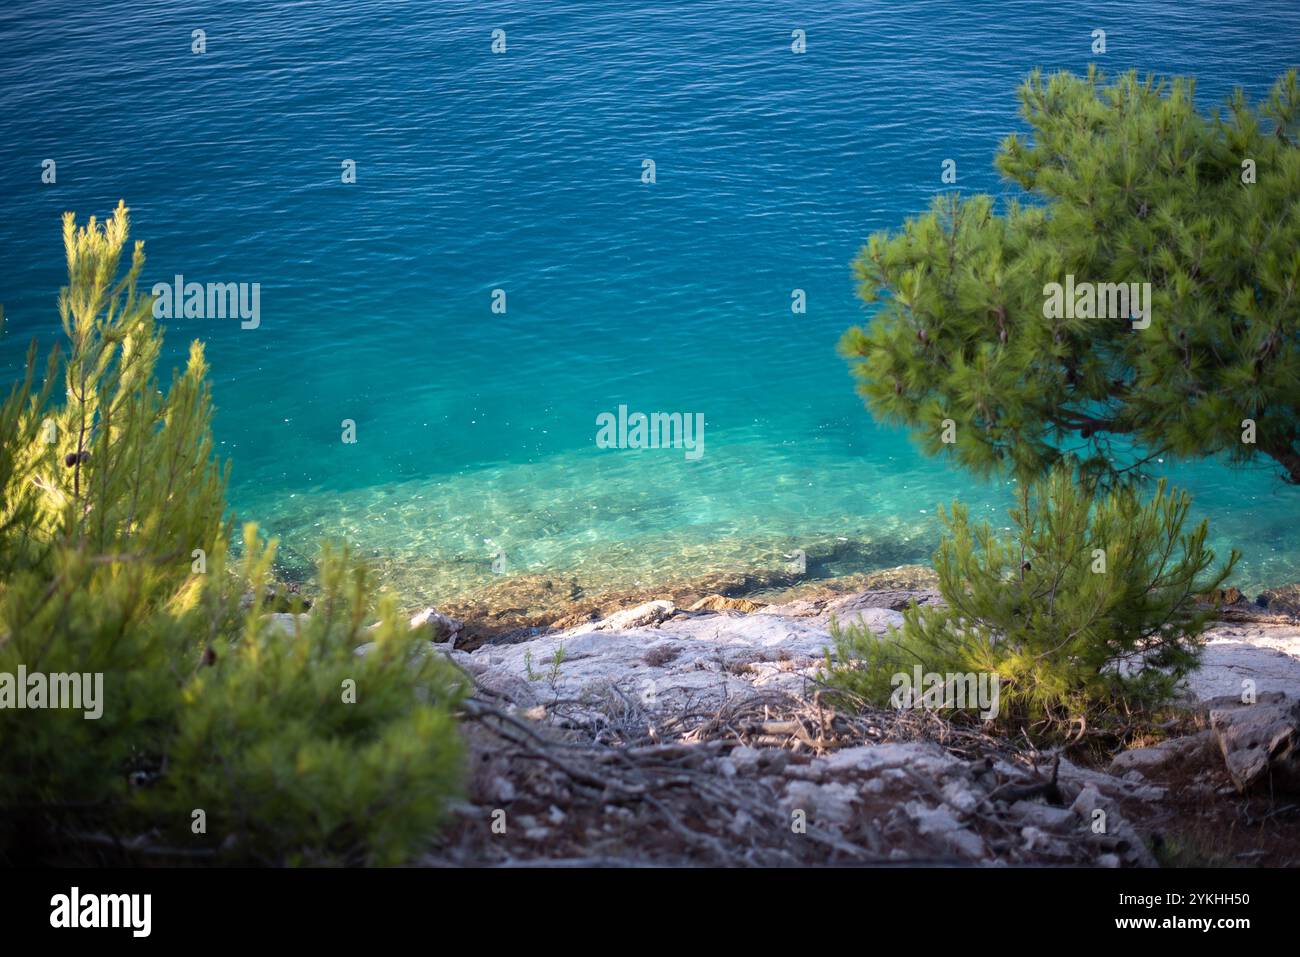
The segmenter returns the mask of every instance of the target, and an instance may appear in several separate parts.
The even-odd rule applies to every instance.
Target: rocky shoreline
[[[690,609],[701,602],[711,602],[717,608],[745,610],[802,599],[819,599],[866,591],[928,592],[936,588],[937,580],[929,566],[905,565],[872,572],[811,581],[793,570],[759,568],[708,574],[652,585],[620,587],[592,587],[572,577],[544,575],[512,575],[466,595],[453,597],[438,604],[439,609],[462,623],[458,647],[467,650],[484,643],[511,643],[597,621],[630,607],[657,600],[671,601],[677,608]]]
[[[855,717],[825,706],[821,680],[833,621],[858,622],[883,635],[909,603],[941,601],[926,585],[925,569],[901,568],[845,581],[735,593],[698,594],[708,583],[690,583],[668,596],[609,596],[536,610],[522,604],[486,623],[429,608],[414,621],[430,630],[430,653],[445,655],[475,683],[464,726],[471,753],[471,784],[440,844],[423,862],[432,865],[600,864],[837,865],[873,864],[1154,866],[1159,864],[1300,865],[1300,609],[1294,585],[1251,603],[1237,593],[1211,596],[1220,606],[1199,670],[1187,684],[1181,715],[1153,739],[1106,759],[1040,750],[951,725],[929,712],[866,710]],[[1239,700],[1244,679],[1253,680],[1259,701],[1246,707]]]

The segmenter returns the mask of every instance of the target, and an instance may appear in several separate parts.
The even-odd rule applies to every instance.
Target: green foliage
[[[1205,548],[1206,522],[1184,533],[1189,500],[1185,493],[1167,492],[1163,482],[1145,503],[1129,485],[1095,496],[1075,483],[1069,470],[1062,468],[1022,492],[1011,516],[1015,532],[999,538],[988,525],[972,526],[967,510],[959,504],[941,513],[947,532],[933,560],[945,606],[911,606],[904,614],[904,625],[882,638],[860,626],[834,629],[838,663],[829,671],[832,683],[880,706],[890,702],[895,674],[912,674],[915,666],[939,674],[996,674],[1000,680],[999,720],[1005,725],[1058,727],[1077,719],[1095,721],[1109,712],[1156,708],[1170,700],[1180,679],[1196,666],[1209,611],[1199,609],[1194,596],[1221,586],[1238,558],[1235,552],[1221,569],[1208,573],[1215,555]]]
[[[1034,143],[1010,136],[996,158],[999,169],[1030,194],[1032,204],[1010,202],[999,215],[990,196],[944,196],[898,231],[873,234],[854,263],[863,301],[883,304],[867,327],[849,329],[841,343],[872,414],[910,429],[928,454],[944,453],[980,473],[1009,470],[1025,479],[1039,476],[1064,456],[1107,482],[1159,455],[1206,456],[1221,453],[1238,463],[1268,455],[1292,482],[1300,482],[1300,205],[1300,88],[1295,70],[1278,80],[1267,103],[1255,110],[1239,91],[1221,112],[1197,112],[1193,80],[1154,81],[1127,74],[1110,83],[1092,69],[1087,77],[1032,74],[1019,92]],[[1045,288],[1069,275],[1084,283],[1151,283],[1151,325],[1137,330],[1128,318],[1047,318]],[[942,442],[943,420],[956,423],[956,442]],[[1255,443],[1243,440],[1245,418],[1256,423]]]
[[[553,653],[550,662],[550,667],[547,673],[535,672],[532,666],[533,660],[531,651],[526,651],[524,660],[527,676],[530,681],[537,681],[546,680],[553,686],[558,682],[561,667],[566,657],[566,653],[562,642]]]
[[[184,664],[173,650],[184,609],[167,607],[189,587],[192,548],[215,550],[224,535],[222,478],[205,444],[208,410],[202,349],[196,345],[166,398],[160,396],[152,373],[160,344],[148,303],[134,292],[144,257],[138,244],[124,279],[116,278],[127,231],[126,210],[121,206],[111,221],[77,230],[70,215],[63,222],[70,282],[58,302],[72,349],[62,375],[66,404],[54,407],[49,401],[58,366],[53,355],[44,390],[32,394],[32,364],[0,411],[0,673],[16,674],[19,664],[34,672],[102,672],[106,702],[102,718],[90,721],[71,711],[0,709],[0,805],[38,809],[46,805],[95,804],[124,798],[124,769],[148,748],[175,713]]]
[[[10,859],[83,851],[88,834],[151,831],[213,858],[267,862],[392,862],[408,857],[431,833],[457,784],[461,744],[451,716],[463,689],[453,668],[426,653],[427,644],[384,603],[378,609],[379,624],[368,630],[373,590],[367,572],[346,553],[325,552],[317,604],[292,635],[271,626],[263,600],[274,549],[246,525],[241,567],[228,563],[232,524],[224,517],[226,472],[213,455],[210,402],[202,346],[196,342],[165,393],[154,376],[162,344],[148,297],[136,291],[144,256],[138,243],[123,277],[119,267],[128,232],[127,210],[121,204],[110,221],[77,229],[70,213],[63,222],[70,281],[58,300],[71,351],[62,365],[64,404],[50,401],[61,363],[52,355],[43,388],[36,390],[33,351],[24,377],[0,408],[0,673],[103,674],[102,716],[88,721],[81,710],[0,708],[0,850]],[[206,814],[206,833],[195,833],[195,809]],[[364,641],[375,642],[363,658],[353,652]]]
[[[174,843],[191,843],[189,808],[202,808],[210,832],[239,835],[239,853],[267,863],[285,860],[312,863],[397,863],[434,830],[457,783],[460,756],[453,720],[445,705],[462,694],[447,668],[429,648],[427,637],[400,623],[391,606],[380,606],[381,623],[368,637],[375,643],[360,657],[354,650],[371,588],[365,569],[327,549],[321,563],[321,591],[312,613],[298,618],[292,636],[266,624],[256,612],[244,617],[245,632],[213,667],[203,669],[184,687],[178,733],[168,749],[168,772],[147,801],[163,810],[186,809]],[[248,529],[243,581],[263,582],[270,556]]]

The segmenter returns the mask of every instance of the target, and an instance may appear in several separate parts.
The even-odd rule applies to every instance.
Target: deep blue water
[[[261,283],[261,327],[244,330],[235,320],[183,319],[169,324],[169,352],[178,362],[189,338],[203,338],[213,370],[220,450],[234,459],[233,505],[308,555],[319,535],[346,536],[432,596],[489,580],[491,554],[504,548],[511,572],[555,571],[633,581],[724,565],[763,564],[804,545],[848,542],[824,573],[923,559],[934,542],[934,505],[959,495],[997,519],[1007,503],[1005,486],[981,484],[915,452],[902,433],[873,426],[834,347],[843,329],[864,319],[848,264],[871,231],[900,224],[939,191],[942,160],[957,161],[959,190],[1010,193],[991,165],[1000,139],[1022,127],[1014,91],[1031,67],[1193,73],[1207,107],[1239,84],[1255,97],[1300,56],[1300,2],[914,3],[334,2],[330,3],[8,2],[0,12],[0,294],[9,324],[0,346],[0,371],[10,379],[32,334],[54,342],[63,269],[59,213],[106,214],[124,197],[147,254],[146,280]],[[1204,462],[1172,473],[1195,493],[1217,544],[1244,548],[1243,585],[1300,579],[1296,495],[1268,467],[1245,473]],[[624,403],[634,410],[704,413],[707,452],[695,462],[677,452],[598,450],[594,418]],[[1094,28],[1107,30],[1107,54],[1090,53]],[[806,290],[807,314],[790,312],[793,288]],[[41,162],[57,161],[57,183],[41,184]],[[357,444],[341,442],[341,420],[357,422]],[[807,53],[791,53],[793,29],[807,31]],[[506,30],[507,53],[491,53],[492,30]],[[357,183],[340,183],[343,160],[357,162]],[[191,53],[192,30],[206,30],[206,53]],[[642,184],[642,160],[654,159],[657,183]],[[490,309],[495,288],[507,291],[506,314]]]

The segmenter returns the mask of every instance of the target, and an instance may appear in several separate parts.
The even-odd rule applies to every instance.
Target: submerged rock
[[[755,611],[765,606],[748,599],[742,598],[733,598],[714,594],[701,599],[690,606],[687,610],[692,612],[705,611],[725,611],[732,610],[747,613]]]
[[[312,607],[312,601],[300,593],[301,584],[297,582],[279,582],[266,584],[263,595],[263,609],[273,613],[289,613],[298,610],[306,611]],[[253,606],[255,595],[251,592],[246,592],[241,596],[240,611],[247,611]]]
[[[1197,600],[1219,607],[1237,604],[1245,601],[1245,596],[1237,587],[1221,588],[1196,596]]]
[[[1266,590],[1257,597],[1256,604],[1275,614],[1289,616],[1300,620],[1300,583],[1295,583],[1278,588]]]

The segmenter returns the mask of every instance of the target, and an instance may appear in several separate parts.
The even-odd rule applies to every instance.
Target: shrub
[[[367,631],[372,592],[367,572],[344,551],[324,554],[319,601],[291,635],[270,626],[263,600],[274,549],[246,525],[242,563],[228,562],[232,529],[224,499],[227,472],[213,455],[210,400],[202,345],[193,343],[186,367],[163,393],[154,374],[162,343],[149,298],[136,290],[144,259],[138,242],[125,276],[118,272],[128,233],[127,209],[121,204],[108,222],[77,228],[71,213],[63,221],[70,283],[58,299],[70,349],[65,363],[52,354],[42,389],[35,388],[34,349],[26,373],[0,408],[0,677],[28,673],[102,674],[102,716],[88,721],[81,710],[0,708],[0,847],[11,860],[71,853],[143,831],[145,854],[165,835],[206,857],[268,862],[393,862],[411,855],[432,831],[456,786],[461,745],[452,717],[462,687],[451,666],[419,651],[422,641],[387,604],[378,607],[379,625]],[[50,402],[61,364],[65,403]],[[375,644],[363,658],[353,650],[367,639]]]
[[[1043,480],[1023,489],[1011,514],[1014,533],[1002,539],[986,524],[975,527],[961,504],[940,512],[947,531],[933,560],[945,606],[912,606],[904,612],[904,625],[882,639],[859,625],[833,629],[839,663],[829,669],[832,683],[880,706],[890,702],[898,674],[913,675],[918,664],[923,673],[997,675],[1000,681],[999,721],[1005,725],[1053,729],[1078,719],[1094,721],[1118,710],[1152,709],[1171,701],[1180,679],[1196,666],[1210,612],[1199,607],[1195,596],[1221,586],[1238,558],[1235,552],[1220,570],[1208,573],[1215,555],[1205,547],[1206,523],[1183,533],[1190,497],[1160,485],[1145,503],[1130,485],[1101,494],[1075,483],[1069,470],[1058,468]]]

